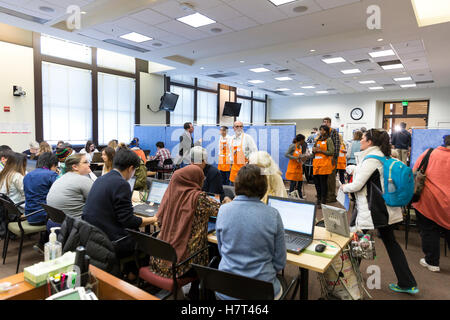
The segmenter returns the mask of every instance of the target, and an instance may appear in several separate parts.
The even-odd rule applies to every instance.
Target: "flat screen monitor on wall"
[[[167,92],[161,97],[161,99],[160,110],[164,110],[172,112],[175,109],[179,95],[173,93]]]
[[[234,116],[238,117],[240,113],[241,105],[241,103],[227,102],[225,102],[223,114],[223,116]]]

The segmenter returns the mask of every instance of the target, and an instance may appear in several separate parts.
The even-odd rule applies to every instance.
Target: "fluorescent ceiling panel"
[[[213,20],[197,12],[198,13],[193,14],[183,17],[176,19],[179,21],[189,25],[195,28],[215,23],[216,21]]]
[[[296,92],[298,93],[293,93],[293,95],[298,96],[306,95],[304,93]]]
[[[382,90],[385,88],[383,87],[371,87],[368,89],[373,90]]]
[[[260,80],[250,80],[247,82],[251,83],[256,84],[264,83],[264,81]]]
[[[293,79],[289,77],[279,77],[274,79],[277,79],[275,80],[282,81],[289,81]]]
[[[394,78],[394,81],[398,82],[405,81],[410,81],[413,79],[410,77],[404,77],[400,78]]]
[[[368,54],[373,58],[383,57],[388,56],[395,56],[395,54],[393,50],[383,50],[385,51],[382,51],[372,52]]]
[[[366,81],[359,81],[360,84],[372,84],[377,83],[373,80],[370,80]]]
[[[328,93],[328,91],[316,91],[317,94],[324,94]]]
[[[294,0],[268,0],[271,2],[275,5],[277,6],[292,2],[296,1]]]
[[[146,36],[135,32],[131,32],[131,33],[126,34],[119,37],[130,41],[131,41],[139,43],[147,41],[152,40],[152,38]]]
[[[258,73],[264,72],[268,72],[271,70],[264,68],[256,68],[252,69],[249,69],[250,71]]]
[[[418,24],[419,27],[422,27],[441,23],[450,22],[450,1],[446,0],[434,0],[430,2],[429,0],[412,0],[412,3]]]
[[[401,85],[402,88],[405,88],[416,87],[416,84],[408,84],[404,85]]]
[[[341,57],[338,57],[336,58],[322,59],[322,61],[328,64],[330,64],[346,62],[346,60],[345,59]]]
[[[307,89],[313,89],[316,87],[314,86],[304,86],[300,88]]]
[[[391,65],[384,65],[381,67],[385,70],[400,69],[405,67],[401,64],[393,64]]]
[[[349,69],[345,70],[341,70],[342,73],[345,74],[351,74],[360,73],[362,72],[358,69]]]
[[[276,89],[276,91],[288,91],[291,89],[285,88],[280,88]]]

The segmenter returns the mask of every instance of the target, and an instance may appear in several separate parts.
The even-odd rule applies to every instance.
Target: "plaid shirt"
[[[334,153],[333,158],[337,159],[339,157],[340,145],[340,140],[339,135],[336,129],[331,128],[331,132],[330,137],[332,140],[335,147],[335,149]]]
[[[169,150],[165,148],[162,148],[157,151],[155,156],[153,156],[149,157],[149,161],[155,160],[159,160],[158,164],[158,168],[159,167],[166,169],[171,169],[172,167],[172,165],[167,165],[163,166],[164,161],[167,159],[171,159],[171,155]]]

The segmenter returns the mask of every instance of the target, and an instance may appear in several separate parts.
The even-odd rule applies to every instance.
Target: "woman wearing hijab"
[[[207,236],[207,228],[209,217],[217,215],[220,204],[208,196],[202,189],[204,178],[203,170],[194,165],[189,165],[179,170],[175,171],[163,198],[157,214],[157,218],[161,230],[157,238],[172,245],[176,251],[178,263],[184,260],[196,252],[208,245]],[[149,266],[150,270],[160,276],[167,278],[172,278],[171,263],[151,257]],[[209,259],[207,249],[189,262],[207,266]],[[177,277],[188,276],[189,264],[185,264],[177,269]],[[190,287],[195,290],[194,284]]]

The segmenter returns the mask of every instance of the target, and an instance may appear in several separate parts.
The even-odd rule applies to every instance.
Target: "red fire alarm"
[[[4,106],[4,112],[10,112],[10,106]]]

